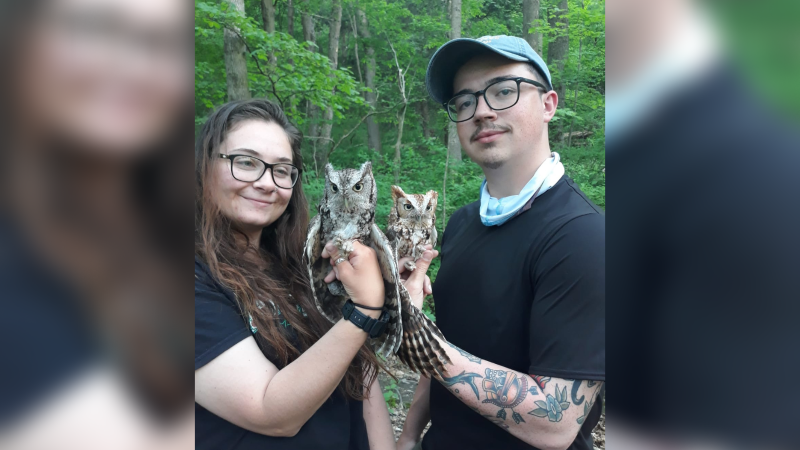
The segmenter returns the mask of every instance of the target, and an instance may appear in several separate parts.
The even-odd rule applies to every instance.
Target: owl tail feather
[[[429,377],[441,380],[446,371],[445,364],[452,364],[436,336],[443,340],[445,339],[437,326],[416,307],[408,305],[409,311],[404,311],[403,318],[403,336],[398,355],[401,361],[411,369]]]

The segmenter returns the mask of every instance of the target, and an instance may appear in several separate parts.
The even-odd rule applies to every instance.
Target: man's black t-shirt
[[[437,324],[449,341],[475,356],[523,373],[567,379],[605,381],[605,284],[604,214],[565,176],[552,188],[535,199],[530,209],[500,226],[487,227],[480,222],[478,202],[465,206],[453,215],[443,236],[441,251],[442,264],[433,287],[435,295]],[[459,449],[529,449],[533,448],[472,410],[437,382],[432,382],[430,395],[431,427],[423,441],[424,450]],[[569,450],[589,450],[593,449],[591,431],[598,421],[602,407],[602,392]],[[584,408],[588,398],[569,398],[571,408]],[[526,421],[547,420],[528,415],[528,411],[518,411]]]
[[[238,450],[257,449],[292,449],[368,450],[369,446],[363,414],[362,402],[347,400],[337,390],[305,424],[295,437],[272,437],[259,434],[241,428],[221,418],[195,403],[196,449],[234,449]],[[195,265],[195,370],[199,369],[236,344],[252,335],[232,292],[215,281],[210,274],[206,265],[196,258]],[[287,329],[290,338],[296,338],[292,328],[278,312],[276,322]],[[259,346],[270,361],[277,365],[275,355],[260,341]]]

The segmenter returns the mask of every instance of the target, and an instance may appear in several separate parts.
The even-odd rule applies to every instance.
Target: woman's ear
[[[545,123],[549,123],[552,119],[555,114],[557,108],[558,102],[558,97],[557,93],[553,90],[543,94],[541,98],[543,103],[543,118]]]

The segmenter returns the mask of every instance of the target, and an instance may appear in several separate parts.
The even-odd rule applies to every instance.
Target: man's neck
[[[531,180],[538,169],[550,156],[551,153],[548,144],[541,151],[537,151],[531,156],[526,155],[522,156],[519,161],[508,161],[499,168],[495,169],[482,168],[487,180],[487,188],[490,195],[495,198],[501,198],[518,195],[526,184]]]

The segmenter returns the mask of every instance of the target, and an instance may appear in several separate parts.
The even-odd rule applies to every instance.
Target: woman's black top
[[[320,408],[293,437],[271,437],[249,431],[223,419],[195,403],[196,449],[234,449],[238,450],[253,449],[293,449],[365,450],[369,448],[365,422],[363,416],[362,402],[348,400],[337,391]],[[212,277],[206,264],[195,257],[195,370],[199,369],[236,344],[253,335],[247,319],[243,314],[232,291],[224,287]],[[276,321],[279,326],[285,327],[290,338],[297,338],[289,323],[276,311]],[[259,344],[266,357],[274,364],[280,366],[262,340]]]

